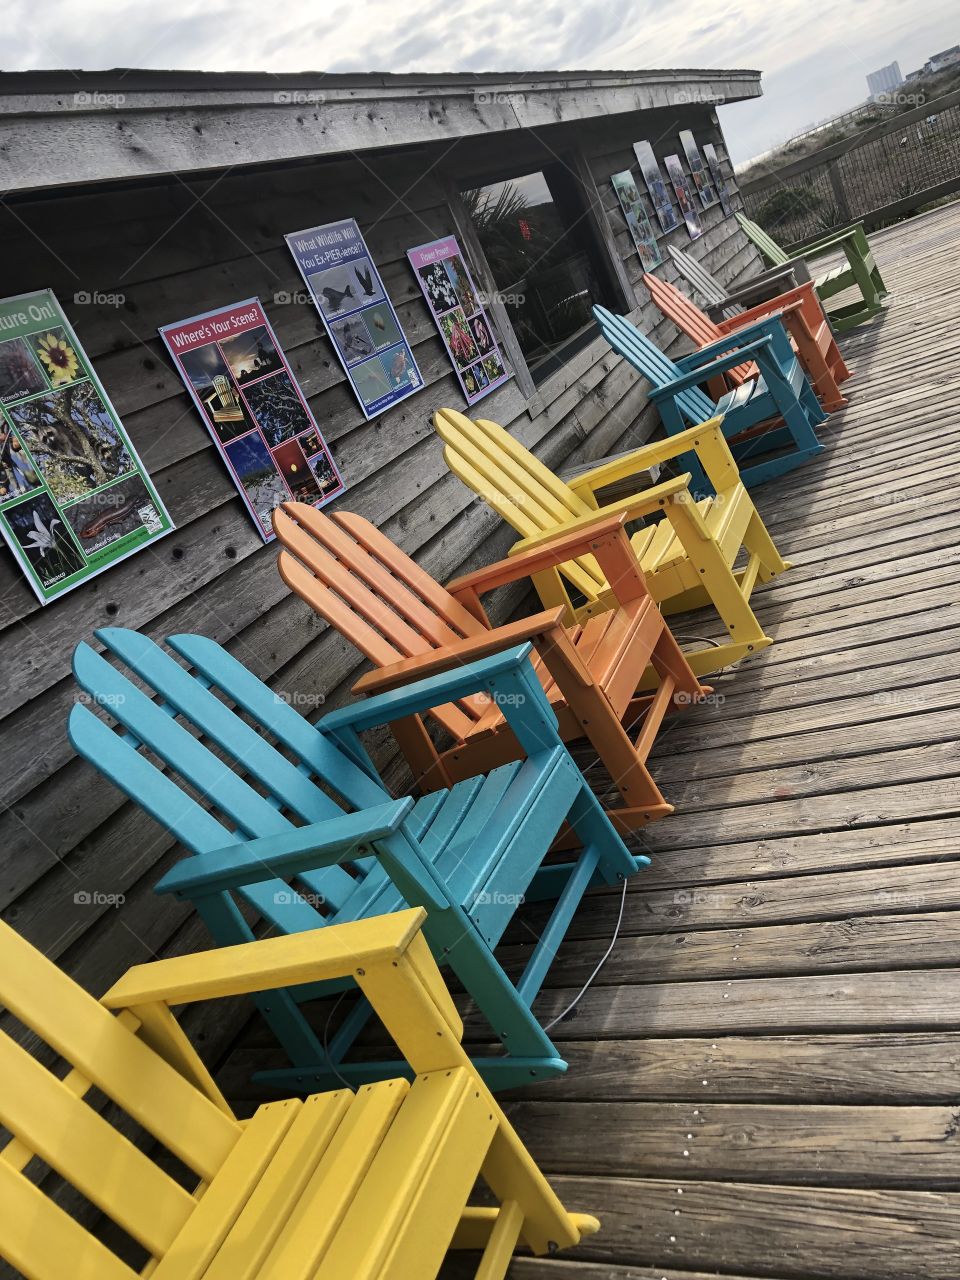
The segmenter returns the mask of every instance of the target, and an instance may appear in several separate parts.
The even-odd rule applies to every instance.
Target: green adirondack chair
[[[832,308],[827,313],[836,332],[844,332],[871,318],[881,310],[882,301],[887,292],[862,225],[858,223],[798,247],[793,256],[789,255],[755,222],[746,217],[742,212],[737,212],[736,217],[743,231],[773,266],[782,266],[798,258],[808,262],[841,252],[845,255],[845,262],[814,278],[815,288],[823,302],[851,288],[859,289],[862,300]]]

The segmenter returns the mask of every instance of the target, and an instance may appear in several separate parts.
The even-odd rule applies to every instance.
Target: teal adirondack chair
[[[773,315],[757,322],[674,362],[627,319],[595,304],[592,311],[607,342],[651,384],[650,398],[657,406],[665,429],[670,436],[718,416],[747,489],[797,468],[823,449],[815,429],[826,417],[791,346],[781,321]],[[730,369],[748,370],[752,360],[757,366],[758,376],[749,378],[714,402],[699,386]],[[691,475],[690,487],[697,497],[710,496],[715,492],[695,452],[679,456],[677,466]]]
[[[800,245],[792,255],[788,255],[757,223],[737,211],[736,218],[745,233],[772,265],[779,266],[801,259],[808,263],[842,251],[847,261],[814,278],[815,288],[821,300],[825,301],[850,288],[859,288],[862,300],[829,309],[828,314],[836,332],[844,332],[873,317],[882,309],[882,300],[888,292],[875,261],[861,222],[813,241]]]
[[[69,737],[76,750],[176,837],[190,852],[155,887],[191,901],[220,945],[250,941],[261,926],[288,934],[418,906],[428,911],[424,934],[439,962],[449,964],[503,1046],[503,1055],[477,1058],[477,1065],[492,1088],[506,1088],[562,1072],[566,1065],[529,1009],[584,892],[592,884],[621,882],[650,860],[629,853],[559,739],[555,717],[529,660],[529,643],[329,714],[313,726],[214,641],[195,635],[173,635],[166,643],[188,666],[136,631],[109,627],[95,634],[105,649],[157,696],[153,698],[86,642],[77,645],[72,665],[78,682],[104,717],[78,703],[69,714]],[[482,692],[497,700],[527,757],[418,799],[391,797],[361,743],[358,732]],[[329,1041],[310,1026],[300,1005],[339,989],[329,983],[291,988],[255,999],[293,1066],[260,1073],[259,1079],[296,1091],[310,1091],[339,1077],[358,1083],[404,1074],[403,1061],[346,1062],[344,1058],[368,1017],[369,1008],[358,1000]],[[516,986],[508,979],[492,953],[522,900],[557,899],[552,915]],[[570,862],[541,865],[566,819],[583,846]],[[259,918],[251,926],[240,901]],[[167,766],[163,772],[140,748]]]

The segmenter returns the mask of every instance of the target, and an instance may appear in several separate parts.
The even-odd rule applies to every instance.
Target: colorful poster
[[[645,140],[634,144],[634,151],[662,231],[666,233],[679,227],[680,222],[669,195],[669,190],[649,141]]]
[[[642,202],[642,198],[629,170],[611,175],[611,182],[620,202],[632,238],[645,271],[651,270],[662,262],[662,258],[653,229]]]
[[[708,208],[717,203],[717,195],[691,130],[680,130],[679,137],[690,168],[692,179],[704,209]]]
[[[713,144],[709,143],[703,146],[703,154],[709,167],[724,215],[731,216],[733,212],[733,207],[726,181],[723,175],[718,155]]]
[[[320,508],[346,487],[258,299],[254,298],[160,328],[162,338],[264,541],[274,538],[271,521],[272,509],[291,498]]]
[[[677,154],[664,157],[665,167],[674,189],[683,219],[691,239],[699,238],[702,233],[702,227],[699,216],[695,208],[693,194]]]
[[[95,372],[52,291],[44,290],[0,300],[0,529],[41,604],[46,604],[171,531],[173,524]]]
[[[422,376],[356,221],[349,219],[285,235],[285,239],[322,318],[328,334],[367,421],[422,389]]]
[[[468,404],[474,404],[512,376],[494,335],[494,330],[455,237],[449,236],[408,250],[407,255],[438,328]]]

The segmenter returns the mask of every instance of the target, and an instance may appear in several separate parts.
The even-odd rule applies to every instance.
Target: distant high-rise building
[[[882,94],[894,92],[903,81],[898,62],[894,62],[866,76],[870,96],[873,100]]]
[[[924,66],[925,73],[935,73],[960,61],[960,46],[954,46],[932,56]]]

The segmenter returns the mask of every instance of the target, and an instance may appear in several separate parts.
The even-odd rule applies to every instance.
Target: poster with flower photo
[[[45,290],[0,300],[0,530],[42,605],[46,604],[171,531],[173,524],[122,424],[53,292]]]
[[[494,335],[494,330],[455,236],[449,236],[408,250],[407,255],[440,333],[468,404],[477,402],[512,376]]]
[[[378,271],[355,220],[350,219],[288,234],[284,237],[295,260],[367,421],[422,389],[422,377]]]
[[[692,131],[688,130],[680,130],[679,137],[690,168],[692,180],[704,209],[708,208],[717,203],[717,195],[710,176],[704,163]]]
[[[294,499],[319,508],[344,491],[345,485],[258,299],[254,298],[160,328],[162,338],[264,541],[273,540],[272,511],[282,502]]]
[[[650,271],[663,261],[653,228],[645,209],[638,187],[628,169],[611,176],[611,183],[617,195],[631,236],[642,264],[644,271]]]

